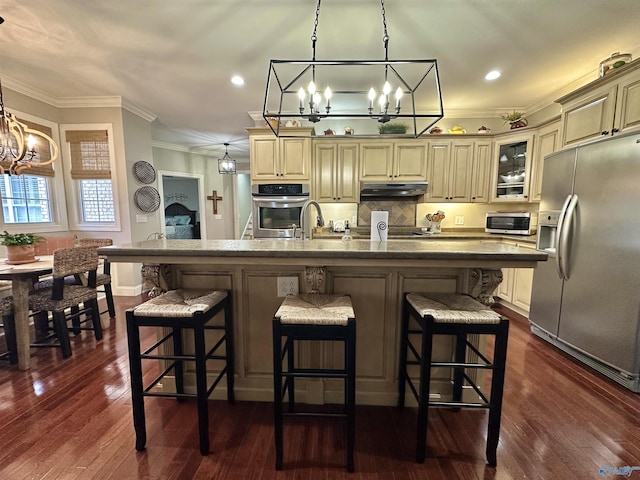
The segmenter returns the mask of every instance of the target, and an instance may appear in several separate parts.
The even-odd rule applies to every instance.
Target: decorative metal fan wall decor
[[[158,192],[154,187],[149,186],[145,186],[138,189],[134,194],[134,203],[142,212],[149,213],[155,212],[159,208],[160,204],[160,196]]]
[[[133,175],[138,181],[144,184],[150,184],[154,182],[156,178],[156,172],[153,166],[149,163],[145,161],[138,161],[133,164],[132,171]]]

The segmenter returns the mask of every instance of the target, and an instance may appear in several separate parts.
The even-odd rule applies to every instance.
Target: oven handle
[[[297,197],[280,197],[258,196],[253,195],[252,198],[255,203],[281,204],[302,203],[306,202],[310,198],[305,196]]]

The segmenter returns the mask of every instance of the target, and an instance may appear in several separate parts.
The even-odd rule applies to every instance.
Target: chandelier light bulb
[[[383,91],[384,95],[389,95],[390,91],[391,91],[391,87],[388,81],[385,81],[385,83],[383,87]]]
[[[314,82],[312,81],[311,81],[308,86],[308,90],[309,94],[313,97],[313,96],[316,92],[316,87]]]
[[[36,143],[36,141],[34,137],[30,134],[28,137],[27,142],[27,147],[29,151],[34,151]]]
[[[298,92],[298,96],[301,102],[303,102],[304,101],[306,96],[306,92],[305,92],[303,87],[300,87],[299,91]]]
[[[400,107],[400,101],[402,97],[403,93],[400,87],[398,87],[395,93],[396,101],[396,109],[399,109]]]
[[[313,102],[315,106],[319,105],[322,99],[321,95],[317,92],[316,91],[313,95]]]
[[[330,100],[332,96],[332,92],[329,86],[327,86],[325,90],[324,95],[326,100],[326,104],[327,114],[330,108]]]
[[[379,96],[379,103],[381,111],[384,111],[387,103],[386,97],[384,94]]]

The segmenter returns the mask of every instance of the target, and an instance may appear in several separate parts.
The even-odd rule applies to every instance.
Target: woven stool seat
[[[144,450],[146,442],[146,427],[144,397],[173,397],[178,399],[195,398],[197,403],[200,452],[205,456],[209,451],[209,429],[208,398],[225,375],[227,386],[227,400],[234,404],[234,352],[232,307],[231,298],[227,291],[212,291],[179,289],[169,291],[126,312],[128,342],[131,377],[132,406],[137,450]],[[141,352],[140,337],[140,327],[164,327],[166,334],[147,350]],[[160,375],[147,386],[143,384],[142,360],[155,360],[163,362]],[[188,361],[195,366],[196,393],[186,393],[184,387],[185,365]],[[153,387],[172,372],[175,380],[175,393],[167,391],[154,391]],[[193,332],[193,353],[183,351],[184,330]],[[206,368],[209,360],[223,363],[217,375]],[[224,312],[224,325],[216,324],[214,318],[220,312]],[[204,342],[214,335],[218,336],[213,346],[207,347]],[[215,376],[209,386],[206,380],[211,376]],[[216,330],[220,333],[206,333]],[[219,351],[224,346],[224,352]]]
[[[501,319],[500,315],[467,295],[439,293],[421,294],[409,293],[406,297],[408,301],[420,316],[432,315],[434,322],[453,323],[499,323]]]
[[[206,311],[214,307],[227,297],[227,291],[210,291],[178,289],[169,291],[162,295],[153,298],[142,304],[134,309],[134,316],[141,316],[176,317],[188,317],[193,316],[195,312],[202,311]]]
[[[293,296],[287,296],[279,308],[274,316],[280,319],[281,323],[288,324],[343,325],[347,325],[349,318],[354,318],[355,316],[350,297],[341,295],[317,294],[301,294]]]
[[[398,405],[404,408],[406,384],[418,402],[416,461],[422,463],[425,457],[429,407],[474,408],[485,408],[489,410],[486,455],[489,465],[496,466],[496,455],[499,436],[509,323],[506,319],[468,295],[445,293],[410,293],[405,296],[402,313]],[[451,400],[430,400],[431,367],[448,368],[451,372]],[[433,337],[447,335],[455,337],[455,349],[450,361],[432,361]],[[491,335],[495,337],[491,360],[467,339],[468,335]],[[490,396],[484,394],[476,378],[467,372],[480,370],[492,371]],[[416,387],[408,371],[407,365],[418,365],[420,372]],[[463,400],[463,389],[470,386],[476,394],[470,401]],[[420,345],[413,345],[416,335],[420,335]]]

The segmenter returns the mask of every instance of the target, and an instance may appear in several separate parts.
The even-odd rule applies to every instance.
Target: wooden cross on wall
[[[214,215],[218,213],[218,201],[222,201],[224,197],[218,196],[218,195],[216,190],[212,190],[212,195],[208,196],[207,197],[208,200],[212,200],[213,202],[213,213]]]

